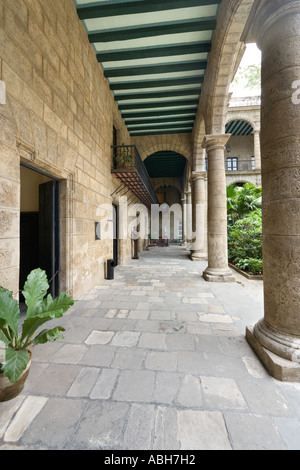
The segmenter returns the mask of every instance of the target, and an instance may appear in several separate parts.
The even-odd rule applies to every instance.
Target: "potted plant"
[[[60,293],[58,297],[53,299],[51,295],[46,295],[49,288],[46,272],[39,268],[32,271],[28,276],[24,286],[23,294],[27,308],[26,317],[22,325],[20,325],[20,312],[18,301],[13,298],[12,292],[0,286],[0,402],[9,400],[16,397],[22,390],[26,379],[28,375],[31,362],[31,350],[34,345],[43,344],[49,341],[52,342],[63,337],[62,332],[66,330],[59,326],[49,329],[44,329],[38,333],[37,331],[45,322],[62,317],[64,312],[68,310],[70,306],[74,305],[74,300],[65,293]]]
[[[117,167],[119,168],[123,168],[132,166],[132,162],[133,158],[132,157],[130,148],[122,144],[122,146],[118,148],[117,155],[116,160],[117,158]]]

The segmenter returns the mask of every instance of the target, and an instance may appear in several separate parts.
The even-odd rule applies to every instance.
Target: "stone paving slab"
[[[244,278],[236,283],[225,284],[205,282],[201,275],[207,263],[190,261],[187,251],[178,245],[167,248],[156,247],[140,254],[140,259],[115,268],[115,280],[105,280],[79,299],[59,323],[66,328],[64,340],[34,348],[33,364],[24,390],[20,396],[10,402],[0,404],[0,450],[35,449],[166,450],[252,450],[257,449],[280,450],[300,450],[300,384],[282,383],[270,378],[245,339],[245,326],[256,323],[263,315],[262,282],[253,284]]]

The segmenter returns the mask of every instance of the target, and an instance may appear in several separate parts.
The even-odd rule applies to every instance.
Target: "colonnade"
[[[261,117],[261,148],[263,203],[263,249],[264,271],[264,318],[253,327],[246,330],[248,340],[272,375],[281,380],[291,380],[300,381],[300,215],[300,196],[299,192],[300,166],[300,106],[293,101],[294,85],[300,78],[300,1],[292,1],[272,0],[272,2],[261,2],[254,19],[254,31],[258,45],[262,52],[262,94]]]
[[[300,381],[300,183],[300,105],[293,98],[296,83],[300,80],[300,1],[262,0],[252,21],[252,31],[262,52],[262,94],[261,117],[261,143],[259,143],[259,132],[254,135],[256,166],[259,170],[261,164],[263,195],[263,250],[264,272],[264,318],[254,326],[249,326],[246,331],[247,339],[271,375],[280,380]],[[205,223],[206,216],[196,213],[196,206],[205,204],[206,171],[193,171],[191,179],[193,210],[193,231],[196,236],[192,247],[191,258],[195,260],[207,257],[208,265],[202,275],[209,282],[231,282],[236,279],[228,266],[226,187],[224,152],[229,135],[205,135],[203,144],[208,160],[207,183],[207,227]]]

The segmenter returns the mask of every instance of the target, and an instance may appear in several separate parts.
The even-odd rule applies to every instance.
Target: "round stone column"
[[[256,130],[254,132],[254,148],[255,166],[255,170],[261,170],[261,160],[260,141],[260,131]]]
[[[190,251],[191,238],[192,234],[192,193],[190,187],[189,190],[185,193],[186,197],[186,227],[185,231],[186,243],[186,251]]]
[[[254,328],[247,328],[247,338],[271,374],[279,380],[300,381],[300,105],[294,103],[295,82],[300,79],[300,1],[274,0],[261,2],[256,19],[257,42],[262,52],[262,100],[261,143],[263,206],[263,249],[264,271],[264,319],[257,323]]]
[[[231,135],[206,135],[202,146],[206,149],[208,161],[208,266],[203,274],[204,279],[211,282],[221,281],[222,282],[234,282],[235,278],[228,266],[227,226],[227,211],[226,188],[226,182],[224,156],[225,146]]]
[[[191,178],[192,184],[192,227],[193,233],[191,249],[191,260],[196,261],[207,259],[207,213],[206,190],[206,171],[198,172],[194,171]]]
[[[185,246],[186,242],[186,198],[184,194],[184,197],[181,198],[182,208],[182,246]]]

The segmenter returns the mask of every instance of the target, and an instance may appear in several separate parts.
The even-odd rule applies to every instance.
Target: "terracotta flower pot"
[[[0,402],[3,402],[11,400],[17,397],[22,391],[24,387],[26,380],[28,376],[31,364],[31,352],[30,354],[30,359],[28,364],[26,368],[23,372],[18,380],[15,384],[12,384],[7,377],[6,378],[0,370]]]

